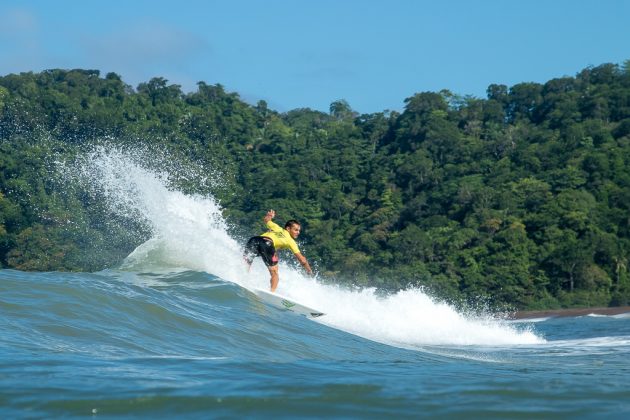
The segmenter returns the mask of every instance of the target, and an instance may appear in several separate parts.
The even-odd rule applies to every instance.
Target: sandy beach
[[[556,317],[564,317],[581,316],[593,314],[598,315],[617,315],[626,313],[630,314],[630,306],[624,306],[622,307],[606,307],[584,308],[576,308],[552,310],[530,311],[520,311],[516,312],[509,317],[512,319],[526,319],[533,318]]]

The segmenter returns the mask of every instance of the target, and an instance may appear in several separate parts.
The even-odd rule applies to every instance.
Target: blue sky
[[[431,0],[211,0],[195,1],[125,0],[91,1],[3,0],[0,4],[0,75],[56,68],[83,68],[118,73],[131,87],[159,76],[182,86],[183,91],[196,91],[196,82],[220,83],[250,104],[264,98],[272,109],[282,112],[305,107],[328,112],[330,103],[344,98],[356,112],[365,113],[404,109],[404,99],[418,92],[448,89],[456,94],[485,98],[486,87],[494,83],[512,85],[522,82],[544,82],[557,77],[572,76],[588,66],[609,63],[621,64],[630,58],[630,0],[520,0]]]

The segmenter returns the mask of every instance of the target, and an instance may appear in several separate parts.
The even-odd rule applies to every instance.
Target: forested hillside
[[[197,92],[187,93],[160,77],[131,88],[115,73],[102,77],[96,70],[57,70],[0,77],[0,265],[21,270],[97,270],[116,264],[151,234],[139,221],[112,218],[99,198],[64,182],[54,162],[73,160],[95,143],[162,150],[174,161],[195,163],[221,174],[222,180],[213,187],[186,179],[172,181],[182,191],[214,195],[221,203],[236,236],[243,238],[261,231],[260,219],[268,208],[276,209],[279,221],[294,217],[303,222],[302,248],[325,280],[391,290],[422,285],[436,295],[458,301],[485,299],[495,305],[507,304],[522,309],[630,304],[630,60],[625,65],[607,64],[582,70],[573,77],[553,79],[544,84],[490,85],[486,99],[459,96],[448,91],[416,93],[405,100],[404,111],[358,115],[344,99],[331,103],[329,114],[302,108],[279,114],[261,101],[253,107],[219,85],[198,84]]]

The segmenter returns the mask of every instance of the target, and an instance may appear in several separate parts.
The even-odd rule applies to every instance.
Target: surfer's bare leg
[[[252,263],[253,263],[253,260],[248,258],[246,255],[243,255],[243,260],[247,267],[247,271],[250,272]]]
[[[251,259],[244,255],[243,258],[244,261],[247,267],[247,271],[250,272],[252,263],[253,263],[253,259]]]
[[[278,264],[274,266],[269,266],[268,268],[271,276],[270,281],[270,288],[271,292],[275,292],[279,282],[278,268]]]

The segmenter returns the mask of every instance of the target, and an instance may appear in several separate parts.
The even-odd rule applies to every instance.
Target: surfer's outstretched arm
[[[299,262],[302,265],[309,276],[313,276],[313,273],[311,268],[306,258],[301,253],[297,253],[295,254],[294,254],[296,258]]]
[[[275,211],[272,209],[270,209],[264,217],[263,219],[265,223],[265,224],[271,220],[275,217]]]

